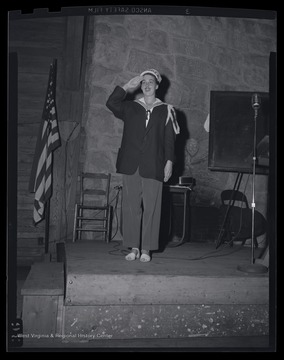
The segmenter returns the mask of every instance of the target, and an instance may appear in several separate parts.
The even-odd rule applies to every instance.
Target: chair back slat
[[[230,203],[234,205],[236,201],[242,202],[244,203],[246,208],[248,208],[249,207],[247,198],[245,194],[238,190],[232,190],[228,189],[221,192],[221,196],[222,204],[225,205],[229,204]]]
[[[96,173],[82,172],[80,178],[80,202],[82,205],[85,203],[87,196],[95,196],[100,198],[104,205],[109,205],[109,199],[110,185],[111,173]]]

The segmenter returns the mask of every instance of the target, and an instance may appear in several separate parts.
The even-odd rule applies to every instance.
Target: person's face
[[[156,83],[156,79],[153,75],[149,74],[145,74],[141,83],[141,88],[143,92],[144,95],[148,96],[155,95],[155,93],[158,88],[158,84]]]

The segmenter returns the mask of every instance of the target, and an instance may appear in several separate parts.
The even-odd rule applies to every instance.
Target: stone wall
[[[183,167],[175,169],[175,175],[189,175],[196,179],[197,184],[191,198],[192,205],[201,206],[218,206],[220,202],[220,192],[224,189],[233,187],[236,177],[236,173],[213,172],[208,169],[208,149],[209,135],[203,127],[209,111],[211,90],[230,91],[248,91],[269,92],[269,56],[271,51],[276,51],[276,22],[271,20],[231,18],[145,15],[113,15],[111,16],[93,16],[90,20],[87,76],[86,77],[81,150],[81,168],[87,171],[103,171],[112,173],[112,188],[111,199],[115,194],[114,186],[121,183],[121,175],[116,174],[115,163],[124,125],[105,106],[106,100],[116,85],[123,85],[131,78],[148,68],[155,68],[159,70],[163,78],[158,95],[161,99],[175,106],[178,116],[178,121],[182,131],[177,140],[177,157],[183,157]],[[267,176],[261,175],[256,178],[256,197],[258,210],[266,214]],[[251,201],[251,179],[249,179],[245,192]],[[245,174],[240,189],[244,190],[247,178]]]

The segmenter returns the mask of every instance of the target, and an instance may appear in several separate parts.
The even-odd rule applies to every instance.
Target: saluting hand
[[[143,79],[143,77],[141,76],[137,76],[133,78],[128,82],[128,83],[123,86],[123,88],[125,91],[129,90],[133,90],[137,88]]]

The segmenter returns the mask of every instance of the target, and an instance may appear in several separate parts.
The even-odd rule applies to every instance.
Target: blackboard
[[[255,120],[255,111],[252,106],[252,97],[256,92],[218,91],[211,91],[210,96],[210,115],[209,138],[208,166],[209,170],[249,173],[252,173],[253,165],[252,155],[253,153]],[[269,142],[269,93],[257,92],[260,102],[260,106],[257,113],[256,122],[256,145],[262,143],[261,151],[265,153],[259,154],[257,154],[257,158],[261,155],[260,157],[269,159],[268,144],[267,145],[267,154],[263,144],[264,140]],[[268,166],[260,164],[257,159],[256,170],[256,174],[268,174]]]

